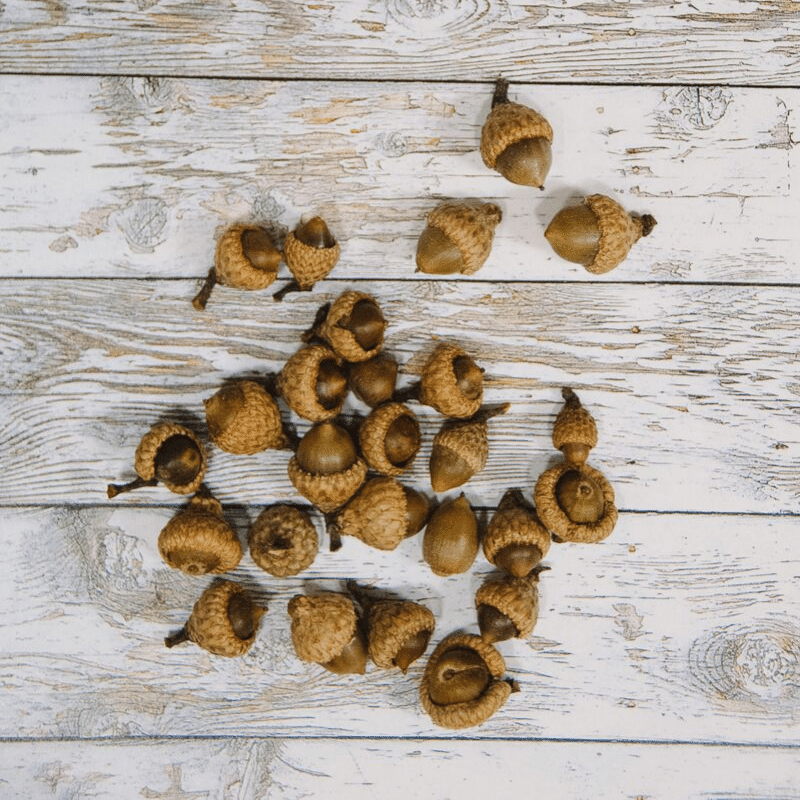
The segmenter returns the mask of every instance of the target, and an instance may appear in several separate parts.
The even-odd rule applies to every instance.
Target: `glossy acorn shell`
[[[538,578],[534,576],[519,578],[505,576],[486,580],[478,590],[475,597],[475,606],[488,605],[495,608],[511,620],[518,632],[516,638],[524,639],[533,631],[538,617],[539,604],[538,597]]]
[[[461,347],[446,342],[440,342],[423,367],[420,383],[420,402],[433,408],[446,417],[463,419],[473,416],[480,408],[483,397],[482,387],[476,398],[468,397],[459,388],[453,365],[458,357],[470,357]]]
[[[296,595],[288,602],[288,612],[291,619],[291,636],[295,652],[302,661],[325,664],[339,656],[357,632],[358,619],[355,607],[351,597],[340,593],[327,592],[314,595]]]
[[[142,439],[136,450],[134,467],[138,476],[144,480],[153,480],[156,475],[156,459],[160,446],[173,436],[185,436],[192,440],[200,452],[202,461],[200,470],[193,480],[185,484],[177,484],[164,480],[160,481],[171,491],[180,494],[193,494],[198,491],[203,482],[207,465],[207,457],[205,449],[197,435],[190,429],[180,424],[169,422],[155,424]]]
[[[300,349],[289,358],[280,371],[277,382],[277,389],[289,407],[300,416],[313,422],[317,422],[333,419],[341,410],[347,395],[342,397],[342,401],[331,408],[326,408],[319,402],[317,394],[317,384],[321,363],[331,360],[341,367],[343,360],[324,344],[311,344]]]
[[[336,354],[346,361],[355,362],[367,361],[377,355],[383,347],[383,335],[377,345],[367,350],[361,347],[352,332],[338,324],[348,319],[355,305],[360,301],[365,300],[373,302],[380,309],[379,303],[371,295],[356,291],[345,291],[334,300],[325,318],[318,328],[318,335],[329,344]]]
[[[533,546],[539,550],[539,561],[547,554],[551,544],[551,537],[549,532],[539,520],[533,507],[517,501],[518,490],[511,489],[506,493],[490,521],[482,543],[484,555],[492,565],[501,566],[496,560],[499,554],[508,548]],[[524,576],[536,565],[532,562],[523,563],[520,566]]]
[[[306,512],[291,506],[279,504],[263,510],[250,528],[248,540],[250,555],[259,567],[275,577],[285,577],[298,574],[311,565],[315,559],[319,548],[318,534],[310,517]]]
[[[389,460],[386,450],[386,438],[393,422],[402,417],[407,417],[419,427],[416,416],[407,405],[399,403],[386,403],[372,410],[362,423],[359,430],[359,445],[363,456],[371,469],[383,475],[394,476],[400,475],[411,467],[415,458],[416,454],[402,464],[398,465]]]
[[[219,283],[231,287],[249,290],[258,290],[268,287],[276,278],[281,258],[280,252],[275,247],[273,259],[275,268],[263,269],[255,267],[245,254],[242,239],[244,233],[251,230],[261,232],[261,229],[251,225],[236,224],[228,228],[219,239],[217,243],[215,256],[215,268],[216,278]]]
[[[488,436],[488,426],[485,420],[444,423],[434,438],[429,464],[432,488],[436,492],[445,492],[462,485],[482,470],[486,463],[489,451]]]
[[[309,290],[319,281],[325,278],[331,271],[339,260],[340,254],[340,246],[338,242],[334,243],[332,247],[317,247],[304,243],[293,231],[288,234],[284,243],[284,259],[291,273],[301,290]]]
[[[479,537],[476,517],[464,494],[447,500],[440,505],[429,518],[423,536],[423,558],[436,575],[444,577],[465,572],[473,565],[479,548]]]
[[[425,631],[432,633],[435,627],[435,619],[433,613],[425,606],[409,601],[377,600],[370,606],[366,616],[369,653],[370,657],[377,666],[386,669],[398,668],[393,659],[409,639],[419,633]]]

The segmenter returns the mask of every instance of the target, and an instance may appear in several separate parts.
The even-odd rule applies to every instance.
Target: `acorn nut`
[[[396,360],[386,353],[381,353],[366,361],[358,362],[351,365],[348,376],[348,385],[359,400],[374,408],[391,399],[395,390],[398,368]]]
[[[524,577],[507,576],[486,580],[478,590],[475,597],[475,602],[481,636],[486,643],[493,643],[513,638],[526,638],[534,629],[538,616],[538,574],[540,570],[536,568]]]
[[[349,362],[359,362],[369,360],[378,354],[382,348],[386,323],[379,305],[375,299],[367,294],[355,291],[345,291],[330,304],[321,308],[311,329],[304,334],[304,340],[309,341],[316,337],[326,342],[339,357]]]
[[[318,215],[302,223],[292,232],[287,235],[284,245],[284,259],[293,277],[292,281],[272,296],[277,301],[282,300],[285,295],[294,291],[308,291],[319,281],[327,276],[339,260],[340,246],[330,231],[324,219]]]
[[[248,539],[250,554],[256,564],[271,575],[278,577],[285,577],[298,574],[311,565],[316,557],[319,547],[317,531],[309,515],[304,511],[288,505],[275,505],[263,510],[251,526]]]
[[[405,405],[400,403],[386,403],[372,410],[359,427],[359,444],[363,456],[370,468],[384,475],[397,476],[410,468],[421,446],[421,436],[420,427],[415,414]]]
[[[479,543],[477,519],[463,492],[460,496],[447,500],[435,510],[428,521],[423,537],[423,557],[436,575],[445,576],[466,572],[472,566],[478,551]]]
[[[284,365],[277,377],[277,389],[289,407],[300,416],[313,422],[318,422],[334,418],[341,410],[348,392],[347,377],[340,358],[325,344],[312,344],[302,348],[292,355]]]

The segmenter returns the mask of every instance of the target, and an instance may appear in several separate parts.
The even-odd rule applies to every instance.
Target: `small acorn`
[[[330,304],[321,308],[311,329],[304,334],[304,340],[309,341],[317,337],[328,343],[337,355],[348,362],[358,362],[370,360],[379,353],[383,346],[384,332],[387,324],[379,305],[375,299],[367,294],[355,291],[345,291]]]
[[[311,344],[302,348],[292,355],[284,365],[277,378],[277,390],[292,410],[300,416],[313,422],[318,422],[334,418],[340,412],[346,398],[348,390],[346,373],[341,360],[330,348],[323,344]]]
[[[359,455],[351,437],[344,428],[330,421],[324,421],[313,426],[300,441],[296,453],[288,463],[289,478],[296,489],[322,511],[327,514],[343,505],[354,495],[366,477],[367,465]]]
[[[486,580],[477,591],[475,599],[479,626],[483,640],[490,644],[513,638],[526,638],[532,631],[537,621],[539,604],[537,587],[540,568],[536,568],[524,577],[507,576]]]
[[[284,245],[284,259],[294,279],[282,289],[273,295],[276,301],[282,300],[285,295],[293,291],[308,291],[319,281],[327,276],[339,260],[340,247],[323,218],[318,215],[302,223],[292,232],[287,235]]]
[[[241,585],[227,581],[219,581],[204,591],[195,605],[187,624],[177,633],[165,638],[165,645],[171,648],[187,640],[216,655],[234,657],[243,655],[253,644],[260,620],[266,609],[254,604],[246,590]]]
[[[451,634],[438,645],[430,657],[425,669],[420,688],[421,705],[436,725],[450,729],[461,729],[481,724],[492,716],[506,701],[511,693],[519,691],[517,683],[512,680],[501,680],[505,670],[505,661],[494,647],[477,636],[466,634]]]
[[[529,574],[548,552],[551,542],[551,535],[539,520],[532,505],[527,502],[519,489],[509,489],[503,497],[495,513],[489,523],[483,542],[483,552],[489,562],[513,576],[521,578]]]
[[[482,128],[480,146],[481,155],[486,166],[499,172],[508,180],[513,183],[542,189],[552,161],[551,145],[553,137],[552,128],[545,118],[531,108],[508,100],[508,81],[502,78],[497,81],[491,110]]]
[[[565,260],[580,264],[593,274],[603,274],[618,266],[627,256],[633,244],[644,236],[648,236],[657,224],[651,215],[628,214],[621,205],[607,196],[596,194],[585,197],[582,204],[565,208],[557,213],[545,231],[545,236],[556,253]]]
[[[423,537],[423,557],[436,575],[445,576],[466,572],[472,565],[477,555],[479,545],[478,526],[476,517],[463,493],[457,497],[447,500],[435,510],[428,521]]]
[[[502,219],[502,211],[496,204],[461,201],[445,201],[430,212],[427,218],[427,224],[418,241],[416,256],[417,269],[424,273],[441,275],[459,273],[470,275],[478,271],[489,257],[493,242],[495,229]]]
[[[562,393],[565,403],[558,415],[554,424],[552,435],[553,444],[555,448],[561,450],[566,461],[571,464],[578,465],[585,463],[592,448],[596,446],[598,437],[596,424],[594,418],[583,406],[578,397],[570,387],[563,387]]]
[[[237,224],[228,228],[219,239],[216,248],[215,265],[209,272],[205,283],[192,302],[195,310],[204,310],[214,286],[218,283],[225,286],[249,290],[259,290],[267,287],[275,280],[282,255],[275,245],[269,233],[263,228],[258,226]]]
[[[368,655],[368,645],[352,599],[346,595],[330,591],[316,595],[296,595],[288,602],[288,611],[291,618],[291,635],[296,654],[303,661],[317,663],[332,672],[339,674],[365,674]]]
[[[193,494],[200,488],[205,474],[207,459],[203,446],[196,434],[190,429],[176,423],[167,422],[154,425],[142,439],[135,453],[134,468],[138,477],[128,484],[122,485],[109,484],[107,490],[108,497],[112,498],[121,493],[131,491],[144,486],[154,486],[161,482],[171,491],[180,494]]]
[[[483,469],[488,457],[488,420],[507,411],[511,404],[506,403],[501,405],[484,408],[469,420],[461,422],[446,422],[434,438],[429,465],[432,487],[435,492],[444,492],[462,485]]]
[[[399,403],[386,403],[374,409],[364,420],[359,429],[359,442],[362,454],[370,468],[383,475],[397,476],[410,468],[421,446],[421,438],[420,427],[415,414],[406,405]]]
[[[382,352],[369,360],[355,363],[350,366],[348,378],[348,385],[358,399],[373,408],[392,399],[395,389],[398,370],[398,365],[395,359],[386,353]]]
[[[275,505],[263,510],[250,528],[248,540],[251,557],[259,567],[275,577],[285,577],[298,574],[311,565],[316,557],[319,547],[317,531],[309,515],[300,509],[286,505]]]
[[[220,574],[235,568],[242,557],[242,548],[234,529],[224,518],[221,504],[211,496],[198,494],[190,500],[187,508],[178,512],[161,531],[158,541],[158,549],[164,561],[171,567],[192,575]]]

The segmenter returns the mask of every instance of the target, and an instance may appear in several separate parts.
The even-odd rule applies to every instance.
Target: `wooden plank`
[[[133,477],[133,453],[144,432],[160,418],[178,418],[204,432],[202,403],[229,377],[258,377],[277,370],[296,349],[318,306],[348,287],[374,292],[388,320],[386,347],[402,364],[401,386],[415,379],[437,340],[458,341],[486,370],[485,402],[511,402],[509,413],[491,423],[491,452],[485,470],[465,487],[477,505],[494,506],[508,486],[530,486],[556,454],[549,439],[564,385],[573,386],[597,418],[601,440],[591,459],[615,484],[620,508],[635,510],[799,513],[796,475],[798,388],[794,377],[799,341],[794,309],[800,304],[796,289],[777,287],[660,285],[488,285],[459,281],[351,283],[333,281],[277,305],[261,294],[220,289],[204,313],[195,312],[188,303],[197,285],[187,281],[17,281],[0,283],[0,335],[7,367],[0,379],[0,407],[7,422],[0,431],[0,497],[3,503],[105,503],[105,484]],[[297,497],[286,475],[287,451],[235,457],[214,450],[207,481],[225,502],[256,504]],[[436,412],[418,405],[425,443],[407,480],[427,488],[430,442],[442,419]],[[182,502],[164,489],[151,489],[115,500],[119,504]],[[352,398],[345,415],[366,414],[368,408]],[[304,433],[308,424],[286,413]]]
[[[419,537],[404,541],[394,552],[376,551],[349,537],[336,554],[323,547],[312,566],[295,578],[275,579],[258,569],[247,554],[230,578],[243,582],[268,609],[253,647],[243,658],[231,659],[211,655],[189,643],[167,650],[162,638],[180,628],[209,578],[196,578],[167,568],[158,555],[157,534],[172,514],[170,509],[25,508],[4,510],[1,540],[8,577],[1,583],[3,651],[0,658],[5,713],[0,724],[0,738],[63,738],[181,736],[345,736],[620,740],[799,745],[800,598],[794,588],[800,566],[795,519],[772,517],[623,514],[613,535],[599,546],[553,545],[545,561],[552,569],[541,576],[539,622],[529,639],[499,643],[509,673],[522,687],[494,717],[479,727],[454,733],[434,726],[419,707],[418,688],[425,659],[412,665],[406,676],[370,667],[365,676],[338,676],[299,661],[292,649],[286,603],[295,593],[325,589],[341,591],[346,578],[428,604],[438,621],[431,647],[453,630],[477,631],[473,595],[491,569],[481,556],[468,573],[444,579],[434,576],[422,560]],[[243,538],[257,508],[229,510]]]
[[[789,800],[795,796],[800,769],[798,751],[784,748],[661,746],[618,744],[528,742],[435,742],[236,739],[223,740],[80,743],[76,742],[6,743],[0,749],[4,792],[21,800],[43,796],[46,791],[59,798],[82,796],[122,797],[134,793],[136,797],[189,800],[268,797],[272,800],[338,795],[346,785],[347,798],[373,800],[376,790],[387,800],[426,797],[484,798],[507,791],[521,792],[533,785],[546,797],[604,800],[683,798],[687,800]]]
[[[0,79],[0,132],[7,144],[0,156],[5,201],[0,211],[0,273],[6,276],[200,277],[212,264],[215,238],[227,224],[246,218],[284,229],[295,227],[302,215],[321,212],[342,241],[342,258],[334,274],[349,279],[414,279],[416,243],[428,212],[444,198],[476,197],[497,202],[505,213],[489,260],[476,280],[597,281],[582,268],[557,258],[542,233],[559,208],[592,191],[611,194],[631,211],[653,213],[660,222],[652,236],[637,243],[628,260],[604,280],[796,283],[800,264],[794,243],[800,200],[790,187],[799,181],[792,110],[800,107],[800,89],[512,86],[512,96],[541,110],[555,129],[554,166],[543,194],[510,184],[483,165],[478,150],[480,128],[490,107],[491,88],[485,85],[353,84],[123,78],[43,78],[6,76]]]
[[[461,80],[466,66],[475,79],[490,80],[499,74],[532,81],[637,83],[641,82],[790,84],[798,79],[798,18],[792,3],[779,0],[758,0],[744,5],[720,0],[704,4],[637,1],[610,6],[572,0],[568,3],[484,2],[397,0],[379,4],[358,0],[332,4],[277,0],[224,2],[167,2],[132,0],[88,5],[62,0],[5,0],[0,10],[0,69],[7,72],[56,72],[197,75],[357,79],[367,75],[380,79]]]

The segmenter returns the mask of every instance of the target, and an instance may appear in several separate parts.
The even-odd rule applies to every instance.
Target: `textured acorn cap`
[[[596,423],[591,414],[584,408],[576,394],[566,386],[562,392],[565,402],[555,421],[552,434],[553,447],[560,450],[566,445],[582,445],[589,449],[596,446],[598,437]]]
[[[533,577],[516,578],[511,576],[487,580],[478,590],[475,597],[476,608],[483,604],[493,606],[510,619],[518,631],[517,638],[525,638],[532,632],[538,617],[538,600],[537,579]]]
[[[547,554],[551,543],[551,535],[541,523],[533,510],[520,505],[514,499],[515,490],[509,490],[501,501],[488,526],[483,542],[483,552],[489,562],[496,566],[495,556],[505,548],[517,545],[533,545],[539,549],[542,558]]]
[[[469,421],[460,423],[445,423],[434,438],[430,460],[430,471],[432,487],[435,492],[444,492],[461,485],[482,470],[488,457],[488,427],[485,421],[473,422]],[[439,465],[445,461],[459,458],[472,475],[454,484],[447,473],[440,473]]]
[[[375,408],[370,413],[364,420],[359,429],[359,444],[362,455],[371,469],[384,475],[397,476],[409,469],[413,463],[415,456],[399,467],[388,460],[386,453],[385,441],[388,431],[393,422],[401,417],[406,416],[416,422],[416,415],[405,404],[389,402]]]
[[[340,357],[349,362],[359,362],[369,360],[380,352],[383,346],[383,335],[376,347],[366,350],[359,345],[351,331],[338,325],[348,319],[355,305],[362,300],[368,300],[374,303],[380,309],[376,299],[368,294],[352,290],[344,292],[333,301],[324,320],[320,325],[317,332],[320,337],[325,340]]]
[[[288,473],[290,480],[300,494],[305,497],[324,513],[328,513],[341,507],[352,497],[364,481],[367,473],[367,466],[363,458],[358,458],[349,469],[343,472],[329,475],[319,475],[307,472],[300,467],[297,461],[297,457],[293,456],[290,460],[288,466]]]
[[[540,521],[559,539],[566,542],[592,543],[601,541],[611,534],[618,517],[614,489],[602,473],[587,464],[575,465],[564,462],[547,470],[539,476],[534,489],[534,501]],[[600,487],[604,500],[604,509],[601,518],[593,523],[573,523],[557,503],[556,487],[560,478],[567,472],[573,470],[591,479]]]
[[[285,577],[298,574],[312,564],[317,554],[319,547],[317,531],[308,514],[301,510],[287,505],[276,505],[263,510],[250,528],[249,537],[249,548],[251,556],[256,564],[271,575],[278,577]]]
[[[196,495],[190,500],[188,508],[178,512],[161,531],[158,541],[159,551],[163,559],[170,567],[179,569],[189,574],[220,574],[237,567],[242,555],[242,548],[234,529],[223,517],[221,504],[212,497]]]
[[[495,229],[502,219],[502,210],[495,203],[478,203],[463,201],[445,201],[430,212],[427,218],[427,225],[443,232],[456,246],[461,254],[463,265],[461,272],[465,274],[473,274],[480,269],[489,257],[493,242]],[[417,263],[421,270],[425,271],[418,258]]]
[[[314,422],[319,422],[334,418],[341,410],[345,400],[328,410],[317,399],[317,384],[320,366],[323,362],[331,360],[341,367],[343,361],[330,348],[322,344],[311,344],[300,349],[289,358],[278,375],[277,386],[279,392],[291,409],[300,416]]]
[[[599,249],[593,261],[584,268],[594,274],[602,274],[611,270],[625,259],[634,243],[644,235],[645,228],[642,217],[630,214],[618,203],[605,195],[595,194],[585,198],[585,202],[596,216],[600,233]]]
[[[486,643],[478,636],[466,634],[452,634],[441,642],[430,657],[425,670],[420,688],[420,700],[423,708],[438,726],[450,729],[461,729],[478,725],[490,718],[505,702],[514,690],[509,682],[500,680],[505,671],[505,662],[499,652],[491,645]],[[429,686],[434,674],[437,660],[443,653],[454,648],[466,648],[476,651],[484,661],[493,678],[480,697],[474,700],[446,705],[439,705],[433,702],[430,695]]]
[[[483,396],[482,390],[474,400],[465,396],[458,386],[453,364],[456,359],[461,356],[470,357],[461,347],[445,342],[440,342],[424,366],[421,377],[419,401],[430,406],[445,416],[455,418],[467,418],[473,416],[480,408]]]
[[[480,150],[484,163],[491,169],[496,169],[497,157],[511,145],[525,139],[542,138],[552,143],[553,135],[552,128],[545,118],[529,107],[511,102],[503,102],[494,106],[487,117],[481,132]]]
[[[336,524],[340,534],[356,537],[366,544],[381,550],[394,550],[406,536],[406,511],[407,505],[406,494],[401,484],[391,477],[375,477],[366,482],[352,499],[337,513]]]
[[[327,276],[339,260],[340,254],[340,246],[337,241],[332,247],[320,248],[308,245],[299,240],[293,231],[287,235],[284,244],[284,259],[290,271],[301,290],[310,290],[314,284]]]
[[[192,440],[200,452],[202,461],[200,470],[192,482],[188,484],[181,485],[166,481],[161,481],[169,490],[179,494],[193,494],[201,487],[204,478],[207,464],[207,456],[204,448],[200,440],[194,432],[184,426],[170,422],[155,424],[142,439],[136,450],[134,467],[138,476],[144,480],[151,480],[155,478],[155,459],[160,446],[168,439],[174,436],[185,436]]]
[[[355,607],[350,597],[341,593],[327,592],[316,595],[296,595],[288,602],[288,612],[291,618],[291,635],[296,654],[303,661],[325,664],[333,659],[341,653],[357,632],[357,616]]]
[[[377,666],[388,669],[396,667],[393,660],[405,643],[413,636],[424,631],[432,633],[435,627],[435,619],[433,613],[425,606],[409,601],[382,601],[378,600],[371,605],[367,613],[368,645],[370,657]]]
[[[259,290],[267,287],[275,280],[280,260],[280,253],[276,250],[275,271],[256,268],[244,254],[242,243],[242,234],[248,230],[255,230],[254,226],[238,224],[230,227],[225,231],[217,242],[215,258],[215,270],[217,281],[223,285],[250,290]]]
[[[241,585],[226,581],[221,581],[206,589],[195,604],[187,625],[189,639],[204,649],[214,654],[229,657],[241,656],[249,649],[255,639],[258,621],[266,610],[254,605],[253,614],[256,625],[253,635],[247,639],[240,639],[234,632],[228,617],[228,608],[231,597],[237,593],[248,594]]]

